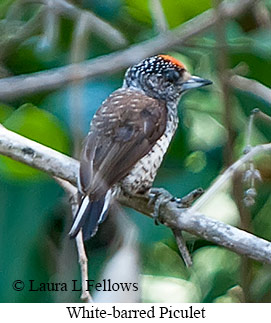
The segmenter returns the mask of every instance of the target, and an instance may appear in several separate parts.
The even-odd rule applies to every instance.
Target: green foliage
[[[0,123],[2,123],[11,115],[14,110],[11,106],[7,105],[2,103],[1,105],[0,103]]]
[[[206,155],[201,151],[195,151],[188,156],[186,160],[186,167],[191,171],[195,173],[197,173],[201,171],[205,168],[206,164]]]
[[[8,10],[9,6],[15,1],[13,0],[1,0],[0,3],[0,19],[3,19],[5,15]]]
[[[11,130],[28,138],[36,141],[47,146],[64,153],[68,153],[69,149],[67,137],[63,130],[63,128],[57,118],[48,112],[37,108],[31,104],[25,104],[11,114],[3,123],[4,126]],[[40,176],[41,174],[39,171],[3,156],[0,156],[0,168],[2,173],[15,178],[29,178],[33,176]],[[8,111],[6,106],[6,111]]]
[[[188,1],[184,0],[165,0],[161,2],[162,6],[170,27],[175,27],[199,14],[211,7],[211,0],[203,0],[199,1],[195,0]],[[152,16],[152,12],[150,10],[150,5],[151,1],[141,0],[136,1],[130,0],[125,0],[130,15],[140,22],[146,23],[151,25]]]
[[[193,258],[194,262],[193,267],[194,269],[190,278],[193,283],[198,284],[200,288],[203,301],[209,302],[218,296],[222,294],[226,290],[236,284],[238,277],[238,270],[240,265],[240,261],[238,256],[227,250],[222,249],[217,247],[205,247],[200,249],[195,253]]]

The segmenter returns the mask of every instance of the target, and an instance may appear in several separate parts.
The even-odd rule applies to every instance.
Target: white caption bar
[[[150,320],[155,322],[163,320],[172,321],[202,322],[215,323],[219,320],[225,322],[230,320],[235,322],[239,320],[247,322],[263,321],[269,316],[270,310],[270,304],[203,304],[199,303],[195,304],[156,304],[148,303],[140,304],[124,303],[120,304],[96,303],[88,304],[78,303],[40,304],[12,303],[2,303],[0,306],[0,316],[1,322],[18,322],[26,319],[28,323],[45,322],[66,322],[72,321],[77,322],[81,321],[86,322],[90,321],[99,322],[111,320],[126,321],[140,320],[141,322]]]

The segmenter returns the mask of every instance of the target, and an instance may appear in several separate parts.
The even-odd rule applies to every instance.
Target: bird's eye
[[[174,69],[167,69],[164,73],[164,77],[165,81],[172,82],[170,83],[175,83],[180,77],[180,73]]]

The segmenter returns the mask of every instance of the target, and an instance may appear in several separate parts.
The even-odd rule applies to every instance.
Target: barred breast
[[[174,135],[178,125],[178,121],[177,110],[174,109],[174,111],[169,111],[167,119],[167,124],[166,129],[164,133],[159,139],[149,152],[148,154],[138,161],[126,177],[119,183],[122,190],[123,190],[132,194],[140,193],[144,193],[151,187],[154,180],[156,176],[158,170],[163,160],[163,158]]]

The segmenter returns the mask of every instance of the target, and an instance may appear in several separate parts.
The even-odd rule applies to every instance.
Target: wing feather
[[[93,118],[91,125],[91,129],[86,139],[82,153],[80,168],[80,177],[81,191],[90,196],[92,200],[97,200],[106,193],[107,190],[128,174],[137,161],[147,154],[164,132],[166,127],[167,111],[165,103],[161,101],[149,97],[138,91],[123,89],[119,89],[112,94],[102,105]]]

